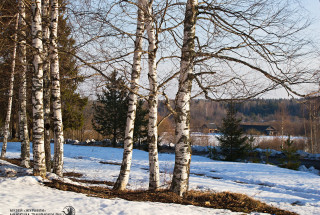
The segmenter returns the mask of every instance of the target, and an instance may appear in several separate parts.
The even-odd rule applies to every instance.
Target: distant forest
[[[282,130],[283,133],[289,135],[305,135],[309,126],[308,119],[308,109],[304,103],[303,105],[303,100],[283,99],[255,99],[253,100],[248,100],[237,104],[238,116],[242,119],[242,123],[247,124],[258,124],[271,125],[279,131]],[[214,123],[219,127],[226,114],[226,107],[227,103],[211,101],[203,99],[194,99],[191,103],[191,129],[194,131],[201,131],[201,127],[205,124]],[[162,118],[167,115],[168,111],[163,101],[159,103],[159,114]],[[169,118],[170,124],[174,123],[172,117]],[[165,126],[169,126],[167,122]]]
[[[267,125],[272,126],[278,131],[278,135],[282,134],[287,135],[296,135],[310,137],[312,134],[314,136],[313,141],[316,142],[320,131],[319,118],[319,112],[320,102],[317,100],[313,102],[306,102],[305,100],[271,99],[256,99],[245,101],[237,105],[238,113],[238,117],[242,119],[242,124],[261,125]],[[201,99],[194,99],[191,103],[191,132],[207,132],[201,128],[204,125],[208,125],[211,123],[215,123],[217,127],[221,126],[222,120],[226,114],[226,107],[227,103],[221,102],[217,102]],[[87,105],[83,111],[84,121],[83,127],[79,130],[70,130],[65,131],[66,137],[72,139],[77,138],[80,140],[84,140],[89,138],[100,139],[105,138],[92,129],[93,109],[93,101],[89,101]],[[164,132],[170,132],[174,137],[174,120],[172,115],[164,120],[159,127],[159,136]],[[159,109],[159,121],[166,117],[169,113],[164,101],[159,101],[158,111]],[[143,105],[147,108],[147,102]],[[175,101],[171,101],[172,106]],[[312,125],[312,130],[310,129]]]

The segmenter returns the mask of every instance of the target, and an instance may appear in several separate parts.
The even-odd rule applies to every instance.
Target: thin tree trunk
[[[316,106],[316,101],[314,98],[313,107],[313,130],[314,138],[314,142],[313,146],[314,145],[313,149],[314,153],[317,153],[317,140],[318,142],[317,137],[317,114],[315,104]]]
[[[28,168],[30,167],[30,146],[28,129],[27,114],[26,108],[27,102],[27,97],[26,93],[27,89],[27,84],[26,75],[27,71],[26,48],[26,27],[25,16],[26,18],[25,9],[25,5],[23,0],[19,0],[19,6],[20,16],[19,20],[20,32],[21,39],[19,43],[19,60],[21,67],[20,79],[21,79],[20,87],[19,91],[20,109],[19,123],[20,128],[21,152],[21,166]]]
[[[50,72],[49,49],[50,42],[49,38],[50,36],[50,32],[49,28],[50,26],[49,13],[49,0],[43,0],[42,3],[42,8],[43,30],[43,46],[44,60],[43,64],[44,82],[44,136],[45,152],[46,164],[46,168],[47,172],[51,172],[51,157],[50,136],[50,105],[51,91]]]
[[[311,149],[311,153],[314,153],[313,146],[314,145],[313,142],[313,124],[312,120],[313,122],[312,116],[311,101],[310,99],[309,108],[309,113],[310,129],[310,139]]]
[[[148,58],[149,72],[148,76],[149,82],[149,90],[150,90],[148,102],[149,108],[148,134],[148,139],[147,137],[148,142],[149,152],[149,189],[154,190],[158,189],[160,185],[159,167],[158,152],[157,143],[158,139],[157,124],[157,117],[158,111],[157,113],[158,103],[158,90],[157,75],[156,56],[157,48],[156,35],[153,21],[153,17],[152,2],[148,4],[148,10],[146,16],[147,16],[146,21],[146,29],[148,36],[149,45],[148,50]]]
[[[176,132],[175,141],[175,164],[171,186],[171,190],[181,196],[188,190],[191,156],[190,131],[190,104],[192,83],[192,79],[194,55],[194,50],[195,28],[197,12],[198,0],[187,0],[186,11],[184,23],[184,36],[181,57],[179,84],[178,91],[176,97],[176,115],[175,119],[176,125],[175,134]]]
[[[141,66],[142,44],[143,40],[144,26],[144,13],[142,9],[146,7],[146,0],[139,0],[138,3],[139,7],[138,12],[138,17],[136,34],[135,47],[135,51],[133,61],[133,66],[131,76],[131,90],[133,90],[129,92],[129,100],[127,117],[125,135],[124,147],[123,158],[119,175],[113,189],[116,190],[124,190],[128,182],[129,178],[130,171],[132,159],[133,139],[134,124],[135,120],[136,112],[137,101],[138,99],[136,94],[139,88],[138,83],[140,78]]]
[[[58,19],[59,14],[58,9],[58,0],[52,0],[51,7],[52,12],[51,13],[51,34],[50,36],[51,66],[52,94],[53,119],[54,127],[54,161],[53,172],[60,176],[64,175],[63,174],[63,145],[64,141],[63,130],[62,117],[61,104],[60,81],[59,68],[58,47],[57,45]]]
[[[32,83],[32,93],[33,115],[33,136],[32,140],[33,144],[33,154],[34,164],[33,175],[45,177],[46,175],[45,161],[44,142],[44,125],[43,102],[43,69],[42,54],[43,50],[42,37],[42,30],[41,7],[41,0],[33,0],[31,5],[32,9],[32,36],[33,58],[33,67],[34,71]]]
[[[7,146],[7,142],[9,134],[9,130],[11,117],[12,108],[13,92],[14,83],[15,67],[16,56],[17,44],[17,35],[19,19],[19,14],[17,14],[16,17],[15,29],[14,38],[14,44],[13,48],[12,57],[11,71],[9,83],[8,100],[8,105],[6,117],[5,121],[4,134],[3,144],[1,153],[1,157],[2,159],[5,158],[6,154]]]

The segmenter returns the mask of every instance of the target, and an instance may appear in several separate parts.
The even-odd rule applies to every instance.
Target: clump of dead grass
[[[281,146],[283,145],[285,148],[285,141],[288,139],[282,139],[278,137],[271,139],[265,139],[259,142],[257,147],[263,149],[273,149],[279,151],[283,150],[282,149]],[[293,143],[292,147],[297,150],[304,150],[305,148],[305,141],[300,139],[291,140],[293,141]]]
[[[104,187],[92,186],[88,187],[71,184],[56,180],[52,180],[52,182],[46,182],[45,185],[49,187],[61,190],[87,194],[89,196],[111,199],[109,198],[120,198],[132,201],[144,201],[168,203],[173,203],[187,205],[191,205],[219,209],[228,209],[232,211],[248,213],[253,212],[260,212],[281,215],[294,215],[295,213],[276,208],[242,194],[239,194],[227,192],[218,193],[194,191],[190,191],[183,197],[180,196],[167,190],[147,191],[143,190],[135,191],[127,190],[129,191],[114,191]]]

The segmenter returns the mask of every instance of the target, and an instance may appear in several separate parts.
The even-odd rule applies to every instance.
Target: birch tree
[[[20,73],[20,80],[19,97],[20,107],[19,124],[21,147],[21,166],[28,168],[30,167],[30,146],[28,129],[27,114],[26,105],[27,107],[27,81],[26,76],[27,72],[26,45],[26,23],[25,18],[26,20],[25,4],[23,0],[19,0],[19,11],[20,15],[19,20],[20,33],[19,42],[19,61],[21,70]]]
[[[130,171],[132,159],[133,139],[134,123],[135,119],[136,109],[138,98],[137,94],[139,89],[138,83],[139,83],[141,68],[141,56],[143,51],[142,49],[143,35],[145,28],[144,22],[145,22],[144,14],[144,10],[146,7],[146,0],[138,0],[138,13],[136,34],[135,45],[135,50],[133,60],[133,64],[132,68],[131,77],[130,87],[131,89],[128,96],[129,97],[129,101],[126,126],[125,135],[124,147],[123,158],[121,166],[120,173],[116,182],[113,189],[116,190],[122,190],[126,189],[126,186],[128,182],[129,178]]]
[[[45,177],[46,175],[45,159],[44,144],[44,124],[43,101],[43,66],[42,55],[43,51],[42,36],[42,29],[41,6],[41,0],[32,0],[31,4],[32,14],[32,37],[33,59],[33,67],[32,90],[33,119],[33,154],[34,164],[33,175]]]
[[[288,14],[298,12],[289,7],[288,2],[248,1],[224,1],[220,3],[213,1],[204,1],[198,5],[197,1],[188,1],[184,23],[184,35],[180,68],[179,86],[175,101],[176,107],[174,111],[176,124],[176,157],[171,190],[181,195],[187,192],[190,167],[191,150],[189,137],[190,103],[192,80],[196,83],[198,88],[193,92],[194,96],[202,95],[206,98],[219,101],[223,100],[251,98],[281,86],[289,93],[302,96],[291,86],[301,83],[308,83],[308,75],[305,71],[298,67],[299,61],[298,57],[304,56],[302,47],[306,47],[307,43],[296,33],[303,31],[307,25],[299,19],[294,21]],[[195,36],[195,34],[196,20],[200,29]]]
[[[148,100],[149,110],[148,133],[147,139],[149,150],[149,189],[154,190],[158,189],[160,185],[159,166],[157,145],[158,139],[158,132],[157,125],[158,117],[157,119],[158,111],[157,112],[158,104],[158,92],[157,69],[156,58],[157,46],[156,35],[154,23],[154,19],[152,5],[153,1],[149,1],[147,6],[148,6],[145,14],[146,20],[146,29],[148,37],[149,46],[148,47],[148,66],[149,72],[148,76],[149,82],[149,96]]]
[[[63,174],[63,145],[64,141],[63,130],[62,118],[61,103],[60,82],[59,65],[59,61],[57,40],[58,32],[58,22],[59,10],[58,12],[59,7],[58,0],[52,0],[51,5],[51,21],[50,44],[50,61],[51,65],[50,67],[51,71],[52,91],[52,104],[53,112],[54,134],[54,157],[53,172],[60,176],[64,175]]]
[[[11,117],[12,108],[13,92],[14,83],[15,69],[16,60],[17,46],[17,35],[19,20],[19,12],[16,16],[15,30],[14,37],[14,43],[13,48],[12,55],[11,72],[9,82],[8,99],[8,103],[6,116],[4,130],[4,136],[2,149],[1,154],[1,158],[4,159],[6,155],[7,146],[7,142],[9,134],[9,129]]]
[[[42,9],[43,43],[43,59],[44,87],[44,139],[45,151],[46,165],[46,169],[49,173],[51,170],[51,158],[50,135],[50,104],[51,93],[50,70],[49,53],[50,35],[50,29],[49,31],[50,23],[50,19],[49,15],[50,9],[49,3],[50,4],[49,0],[43,0],[42,3]]]
[[[190,105],[192,82],[192,78],[195,53],[194,45],[196,21],[198,2],[197,0],[187,0],[184,24],[184,31],[183,44],[181,52],[181,58],[179,78],[179,86],[175,101],[176,102],[175,113],[175,120],[176,124],[175,133],[176,133],[175,140],[175,163],[171,187],[170,189],[174,192],[182,196],[188,189],[191,157],[190,130]]]

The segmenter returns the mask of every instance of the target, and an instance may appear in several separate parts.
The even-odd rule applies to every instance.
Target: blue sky
[[[320,38],[320,1],[318,0],[302,0],[302,3],[306,10],[310,13],[309,15],[313,22],[312,27],[311,25],[312,32],[311,30],[312,34],[313,35],[319,38]]]
[[[320,0],[298,0],[296,1],[301,3],[302,11],[298,11],[307,17],[305,18],[309,18],[311,22],[311,26],[309,27],[307,32],[310,32],[305,36],[314,40],[316,46],[315,46],[318,51],[320,57],[320,4]],[[262,97],[267,98],[288,98],[288,93],[284,90],[274,90],[262,96]],[[317,86],[304,86],[303,89],[304,93],[316,90]],[[314,62],[313,67],[314,68],[319,68],[320,58],[318,57],[311,61]],[[88,85],[85,90],[87,95],[89,91],[90,92],[94,94],[95,94],[94,90],[88,90]]]
[[[311,26],[309,26],[308,30],[309,34],[308,37],[314,40],[316,44],[318,49],[318,53],[320,54],[320,4],[320,0],[300,0],[302,8],[311,22]],[[283,89],[279,89],[277,90],[271,91],[262,96],[262,97],[267,98],[289,98],[287,92]],[[312,90],[317,90],[315,89],[310,89],[318,86],[305,86],[304,92],[309,92]],[[319,67],[320,63],[319,56],[315,61],[316,67]]]

